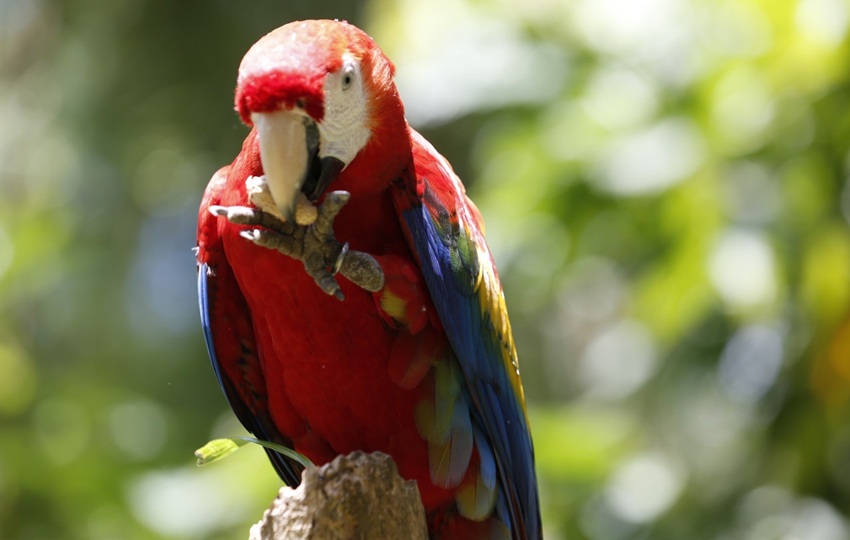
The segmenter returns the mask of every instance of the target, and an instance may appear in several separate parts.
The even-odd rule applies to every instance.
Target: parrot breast
[[[304,271],[302,263],[244,240],[236,227],[226,227],[221,232],[228,259],[250,310],[259,357],[266,383],[269,411],[278,429],[290,439],[297,450],[319,465],[356,450],[385,452],[393,456],[403,477],[417,479],[426,509],[438,507],[452,501],[453,492],[434,486],[430,480],[428,446],[416,430],[415,409],[429,394],[426,386],[404,387],[390,377],[390,360],[393,349],[405,346],[401,341],[410,338],[387,323],[375,296],[345,280],[339,282],[346,299],[342,302],[322,292]],[[375,254],[412,257],[402,234],[388,192],[353,199],[341,212],[334,225],[339,238],[351,238],[351,248]],[[227,193],[221,204],[246,205],[244,190],[232,188]],[[241,176],[238,171],[231,171],[231,178]]]

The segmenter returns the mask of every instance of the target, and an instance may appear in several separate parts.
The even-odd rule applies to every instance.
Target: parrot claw
[[[254,243],[258,243],[259,237],[261,232],[257,230],[247,230],[243,231],[240,231],[239,236]]]
[[[344,261],[344,259],[349,250],[349,246],[348,241],[342,245],[340,253],[337,258],[332,268],[332,274],[335,275],[338,273]]]
[[[258,226],[263,228],[241,230],[240,236],[256,245],[278,251],[303,263],[306,271],[314,280],[317,286],[327,294],[341,301],[345,298],[334,275],[340,274],[358,286],[370,292],[377,292],[384,286],[384,272],[375,258],[363,252],[349,250],[348,243],[341,244],[336,240],[333,229],[333,223],[338,213],[350,199],[350,194],[341,190],[328,193],[317,211],[315,221],[305,225],[285,222],[263,209],[239,206],[210,206],[209,211],[216,216],[223,217],[236,225]]]

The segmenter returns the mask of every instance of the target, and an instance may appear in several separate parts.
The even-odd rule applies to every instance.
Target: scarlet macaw
[[[290,446],[319,464],[355,450],[390,453],[403,477],[417,481],[433,538],[541,538],[541,530],[533,452],[517,358],[500,282],[483,234],[482,218],[447,161],[420,135],[408,126],[393,79],[394,67],[368,35],[346,22],[324,20],[292,22],[264,36],[247,52],[239,68],[235,105],[243,123],[253,127],[235,161],[213,175],[200,206],[198,232],[199,295],[205,337],[216,375],[233,410],[245,427],[259,438]],[[300,465],[269,449],[269,458],[283,481],[294,486],[300,481]],[[273,208],[261,208],[245,189],[251,177],[264,177]],[[305,197],[319,205],[318,219],[296,217],[296,201]]]

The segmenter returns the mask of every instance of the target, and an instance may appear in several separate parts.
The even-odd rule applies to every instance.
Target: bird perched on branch
[[[199,211],[198,250],[200,304],[206,341],[215,372],[233,410],[245,427],[259,438],[294,448],[318,464],[356,450],[391,454],[402,476],[417,481],[433,538],[541,538],[541,530],[533,452],[518,364],[501,285],[485,239],[482,218],[447,161],[407,123],[393,78],[394,67],[368,35],[344,21],[293,21],[265,36],[248,51],[239,68],[235,100],[239,117],[252,129],[232,164],[217,171],[208,185]],[[269,458],[284,482],[298,484],[301,465],[269,449]]]

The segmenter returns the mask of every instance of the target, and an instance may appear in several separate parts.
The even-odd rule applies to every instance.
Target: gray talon
[[[339,255],[337,256],[332,268],[332,274],[335,275],[340,271],[340,269],[349,250],[349,245],[346,241],[342,246]]]

